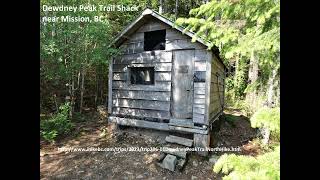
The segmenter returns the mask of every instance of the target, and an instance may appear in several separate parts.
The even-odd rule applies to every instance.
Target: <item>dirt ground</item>
[[[92,147],[108,148],[113,147],[159,147],[165,144],[164,138],[170,133],[151,130],[132,128],[133,127],[120,129],[115,136],[111,136],[111,132],[106,132],[107,123],[96,116],[92,116],[92,119],[76,124],[76,135],[63,138],[52,144],[40,142],[40,173],[41,179],[164,179],[220,179],[224,175],[216,174],[212,171],[214,161],[209,160],[213,155],[218,156],[226,152],[211,152],[208,157],[202,157],[192,153],[188,155],[186,167],[181,171],[171,172],[156,165],[156,158],[159,152],[63,152],[58,150],[58,148],[65,147],[83,148]],[[237,154],[254,155],[257,153],[257,149],[251,141],[256,136],[256,131],[250,127],[248,119],[236,110],[225,110],[225,120],[221,121],[220,128],[215,128],[213,138],[213,147],[241,147],[241,152],[236,152]]]

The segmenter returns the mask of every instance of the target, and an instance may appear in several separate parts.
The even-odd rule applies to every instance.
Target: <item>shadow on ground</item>
[[[82,122],[77,124],[78,130],[78,136],[74,137],[69,137],[62,139],[55,144],[41,144],[40,155],[40,171],[41,179],[221,179],[221,175],[214,174],[212,170],[213,162],[209,159],[213,154],[218,155],[224,154],[221,152],[212,153],[207,157],[201,157],[195,154],[191,154],[188,158],[187,166],[180,172],[171,172],[157,166],[155,162],[159,152],[62,152],[57,149],[60,147],[79,147],[83,148],[92,147],[108,148],[115,147],[160,147],[165,143],[164,138],[169,134],[165,132],[134,128],[128,128],[122,129],[116,137],[111,137],[110,132],[104,133],[107,126],[106,122],[94,117],[92,120]],[[220,122],[220,128],[214,127],[213,142],[214,147],[241,147],[241,151],[235,153],[240,154],[252,154],[252,151],[242,148],[247,146],[249,141],[256,135],[256,131],[250,127],[248,119],[236,110],[226,110],[225,120]]]

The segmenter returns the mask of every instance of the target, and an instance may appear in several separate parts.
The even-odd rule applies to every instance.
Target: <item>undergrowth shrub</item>
[[[221,173],[226,174],[223,178],[223,180],[231,180],[235,179],[240,180],[244,179],[245,180],[267,180],[271,179],[276,180],[280,179],[280,146],[278,146],[272,151],[256,157],[240,155],[230,154],[226,154],[222,155],[214,166],[213,171],[216,173],[223,172]]]
[[[226,90],[225,93],[225,105],[228,107],[233,107],[235,103],[235,101],[234,92],[231,90]]]
[[[233,90],[230,90],[225,92],[225,103],[226,107],[234,108],[237,109],[241,110],[241,111],[244,115],[249,116],[253,113],[253,110],[249,103],[244,99],[239,97],[236,97]]]
[[[242,113],[246,116],[250,116],[253,112],[249,104],[244,100],[239,100],[235,102],[234,106],[236,109],[240,109]]]
[[[278,107],[274,108],[262,107],[264,108],[260,108],[258,111],[254,113],[250,119],[251,123],[251,126],[254,128],[265,128],[269,130],[270,130],[271,136],[273,138],[277,140],[281,139],[280,138],[280,108]]]
[[[70,105],[69,103],[65,103],[59,107],[59,111],[51,117],[49,119],[43,120],[40,123],[40,135],[46,140],[50,142],[54,142],[54,141],[59,135],[63,135],[67,134],[72,130],[73,126],[73,125],[69,118]]]

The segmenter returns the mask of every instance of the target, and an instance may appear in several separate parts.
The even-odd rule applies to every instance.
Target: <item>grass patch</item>
[[[222,172],[224,175],[223,180],[242,179],[250,179],[254,180],[263,179],[276,179],[274,180],[280,179],[280,146],[277,146],[273,151],[260,155],[256,157],[239,155],[231,154],[226,154],[222,155],[214,166],[213,171],[216,173]]]

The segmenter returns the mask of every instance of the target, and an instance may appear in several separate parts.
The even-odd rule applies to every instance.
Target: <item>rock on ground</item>
[[[214,155],[212,155],[209,160],[210,163],[214,164],[218,161],[219,157],[220,156]]]
[[[175,166],[177,162],[177,157],[172,155],[168,154],[164,159],[162,163],[163,167],[171,171],[174,171],[175,170]]]

